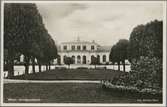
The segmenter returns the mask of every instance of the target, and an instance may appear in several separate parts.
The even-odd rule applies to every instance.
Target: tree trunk
[[[27,63],[25,66],[25,75],[28,75],[29,73],[29,65]]]
[[[8,69],[8,78],[10,78],[14,77],[14,62],[13,58],[12,58],[8,60],[8,65],[7,63]]]
[[[68,66],[68,69],[70,69],[70,63]]]
[[[37,60],[38,64],[39,72],[41,72],[41,64],[40,60]]]
[[[35,72],[35,59],[36,58],[32,57],[32,70],[34,74]]]
[[[30,58],[27,56],[25,56],[25,75],[28,75],[29,73],[29,64]]]
[[[123,62],[123,70],[125,73],[125,59]]]
[[[95,65],[95,70],[96,68],[96,63]]]
[[[39,71],[40,73],[41,71],[41,63],[38,63]]]
[[[120,62],[118,62],[118,71],[120,71]]]
[[[46,71],[48,71],[48,64],[46,64]]]
[[[8,78],[10,78],[14,77],[14,59],[13,52],[11,51],[9,51],[9,54],[7,62],[8,76]]]
[[[50,62],[49,61],[49,72],[51,69],[50,65],[51,66]]]

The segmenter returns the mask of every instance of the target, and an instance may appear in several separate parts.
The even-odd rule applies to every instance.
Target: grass
[[[114,77],[118,76],[122,73],[125,73],[121,71],[108,70],[100,69],[102,70],[98,69],[54,69],[56,70],[47,71],[33,74],[29,74],[26,78],[26,79],[31,80],[101,80],[108,79],[112,80]],[[20,75],[22,76],[16,76],[12,79],[25,79],[25,75]]]
[[[133,95],[125,95],[118,92],[114,92],[106,90],[102,88],[101,84],[85,83],[6,83],[8,84],[4,84],[4,102],[7,103],[59,103],[143,103],[144,101],[141,99]],[[71,70],[65,69],[61,70],[56,69],[56,70],[47,71],[39,73],[32,74],[28,74],[27,79],[34,80],[104,80],[108,79],[112,80],[114,77],[118,76],[122,73],[124,73],[125,72],[110,70],[103,70],[95,69],[97,70],[91,69],[69,69]],[[145,101],[145,103],[161,103],[158,101],[152,101],[152,99],[149,99]],[[15,79],[25,79],[25,75],[20,75],[22,76],[17,76],[13,78]],[[41,99],[37,101],[33,101],[30,99],[39,99]],[[25,101],[24,101],[24,99],[29,99],[32,101]],[[15,100],[10,100],[8,99],[13,99]]]
[[[137,98],[131,97],[125,97],[123,96],[118,93],[113,93],[103,90],[100,84],[95,84],[81,83],[83,84],[75,83],[65,83],[61,84],[57,83],[48,83],[50,84],[44,83],[27,83],[29,84],[23,83],[11,83],[9,84],[4,84],[4,102],[6,103],[10,102],[15,103],[23,103],[26,101],[17,101],[11,102],[13,101],[8,101],[8,99],[39,99],[41,100],[37,103],[41,102],[39,103],[135,103],[137,102]],[[29,103],[31,102],[26,102]]]

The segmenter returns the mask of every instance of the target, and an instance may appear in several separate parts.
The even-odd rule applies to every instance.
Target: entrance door
[[[77,56],[77,64],[81,64],[81,57],[79,56]]]
[[[84,54],[83,59],[83,64],[86,64],[86,56]]]

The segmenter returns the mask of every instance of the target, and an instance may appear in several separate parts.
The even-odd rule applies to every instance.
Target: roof
[[[100,45],[94,41],[91,42],[87,41],[82,41],[79,40],[75,41],[63,42],[60,44],[91,44]]]
[[[99,46],[97,50],[99,52],[103,52],[110,51],[112,46]]]

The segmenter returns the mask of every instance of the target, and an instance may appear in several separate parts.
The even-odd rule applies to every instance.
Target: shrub
[[[145,84],[145,88],[147,88],[148,85],[151,84],[151,87],[158,88],[162,88],[162,60],[159,59],[154,57],[153,58],[145,57],[140,57],[140,60],[136,61],[138,62],[133,62],[131,66],[132,72],[135,72],[136,78],[139,82],[139,80],[141,81]],[[156,84],[158,85],[155,85]]]
[[[88,69],[88,67],[77,67],[77,69]]]
[[[106,67],[96,67],[96,69],[106,69]]]
[[[127,86],[119,85],[115,85],[108,81],[101,81],[102,87],[103,88],[107,89],[112,92],[116,92],[122,94],[122,93],[126,93],[127,95],[130,94],[134,94],[139,97],[140,96],[142,95],[145,99],[146,96],[146,98],[148,97],[152,98],[153,97],[160,97],[161,99],[162,95],[162,91],[163,90],[159,89],[146,88],[140,89],[139,88],[132,86]]]
[[[65,67],[55,67],[55,69],[68,69]]]

